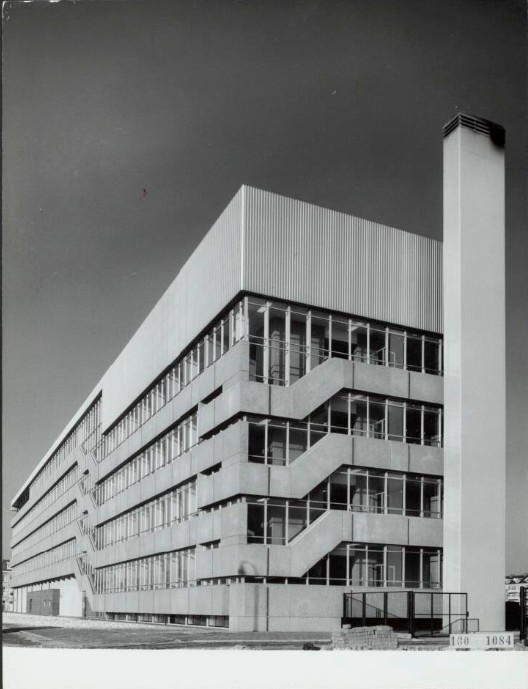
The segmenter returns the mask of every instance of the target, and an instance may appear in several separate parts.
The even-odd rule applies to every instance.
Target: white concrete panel
[[[445,497],[444,510],[444,590],[468,592],[470,616],[479,618],[481,630],[504,630],[505,520],[505,280],[504,257],[504,150],[487,135],[462,124],[450,132],[444,141],[444,252],[445,360],[444,413],[445,427],[444,450]]]
[[[136,397],[164,370],[236,294],[240,289],[240,282],[242,211],[242,189],[237,194],[204,238],[172,283],[102,379],[103,397],[102,421],[103,429],[113,422]]]

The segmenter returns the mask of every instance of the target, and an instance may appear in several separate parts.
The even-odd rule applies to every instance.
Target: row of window
[[[92,449],[96,446],[100,439],[100,434],[101,422],[100,418],[101,398],[98,398],[83,416],[62,442],[58,448],[52,455],[30,486],[30,494],[32,498],[37,494],[40,488],[57,469],[62,462],[67,458],[76,447],[82,444],[87,449]]]
[[[307,421],[286,421],[274,419],[256,419],[249,416],[248,451],[249,461],[277,465],[287,465],[299,457],[328,433],[337,433],[438,447],[442,446],[442,412],[438,407],[403,402],[374,395],[361,395],[350,392],[337,395],[310,414]]]
[[[169,463],[188,450],[198,442],[197,419],[197,414],[193,413],[160,439],[150,445],[115,472],[111,474],[96,486],[94,494],[97,504],[101,505],[130,486]]]
[[[195,556],[195,548],[180,550],[121,563],[94,570],[95,589],[98,594],[118,592],[172,588],[195,585],[196,581]]]
[[[354,586],[425,588],[441,588],[441,575],[442,553],[441,549],[386,545],[352,543],[342,545],[324,557],[308,571],[304,578],[311,584]]]
[[[412,371],[439,375],[442,371],[442,344],[440,338],[416,333],[412,331],[331,314],[326,312],[249,297],[244,306],[248,321],[249,340],[251,344],[250,365],[251,378],[269,384],[290,385],[327,359],[333,357],[371,364],[396,367]]]
[[[249,339],[251,344],[250,378],[268,383],[290,384],[330,357],[338,357],[375,364],[399,367],[414,371],[440,374],[442,369],[442,347],[440,338],[336,315],[321,311],[275,303],[251,297],[245,297],[211,328],[209,332],[180,359],[159,382],[152,386],[134,407],[102,440],[95,455],[101,460],[133,433],[204,370],[212,364],[240,339]]]
[[[402,401],[393,398],[347,392],[342,392],[330,399],[309,415],[308,420],[315,431],[339,433],[431,446],[442,446],[442,410],[438,406]]]
[[[343,544],[321,559],[301,578],[291,579],[290,583],[303,583],[317,585],[424,588],[439,589],[441,584],[442,550],[437,548],[353,543]],[[195,585],[195,549],[188,549],[140,559],[95,570],[96,593],[107,593],[168,588]],[[211,584],[224,582],[211,580]],[[267,583],[273,583],[273,577]]]
[[[217,615],[195,615],[175,614],[171,615],[167,614],[135,613],[119,613],[109,612],[105,614],[105,619],[116,621],[139,622],[160,624],[198,626],[204,626],[218,628],[225,628],[229,627],[229,616]]]
[[[440,518],[442,514],[442,480],[420,476],[351,468],[335,473],[308,494],[307,499],[301,500],[270,498],[248,498],[248,520],[247,525],[248,543],[259,543],[281,545],[287,544],[329,509],[349,510],[351,511],[402,515],[429,518]]]
[[[77,502],[73,502],[64,509],[58,513],[51,519],[35,530],[16,545],[12,547],[12,558],[18,557],[29,548],[42,539],[52,535],[72,522],[77,518],[78,511],[77,506]]]
[[[426,445],[441,445],[442,414],[440,408],[427,405],[404,402],[375,395],[363,395],[350,392],[337,394],[310,415],[307,421],[257,420],[251,417],[248,426],[248,451],[249,461],[270,464],[286,465],[295,460],[328,433],[340,433]],[[96,486],[95,497],[98,504],[102,504],[146,476],[169,463],[198,442],[197,417],[195,412],[160,439],[153,443],[127,463]]]
[[[145,533],[168,527],[185,519],[190,515],[196,513],[196,481],[193,481],[169,492],[158,498],[128,512],[96,529],[95,534],[96,548],[102,549],[119,542],[133,538]]]
[[[72,557],[76,555],[76,540],[74,539],[67,542],[29,559],[20,564],[13,567],[14,574],[18,576],[38,568],[52,565],[56,563]]]
[[[152,386],[127,415],[104,436],[96,453],[96,457],[99,461],[104,458],[155,414],[172,399],[195,378],[243,337],[243,302],[239,302],[233,309],[215,324],[210,331],[179,360],[159,382]]]
[[[368,469],[359,469],[348,467],[337,471],[308,494],[311,504],[330,509],[347,509],[351,511],[401,515],[426,518],[442,518],[443,480],[440,478],[414,474]]]
[[[76,483],[78,476],[78,465],[76,464],[37,502],[33,506],[12,529],[12,539],[14,543],[17,537],[23,529],[27,527],[31,521],[35,520],[43,511],[59,498]]]

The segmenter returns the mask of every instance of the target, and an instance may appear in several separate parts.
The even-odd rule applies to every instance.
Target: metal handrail
[[[417,631],[417,623],[421,620],[427,622],[430,618],[430,635],[451,633],[454,625],[461,622],[464,633],[468,632],[470,622],[475,622],[476,631],[479,631],[479,618],[469,618],[467,610],[467,594],[461,593],[439,592],[424,592],[411,590],[406,592],[388,591],[371,592],[349,591],[344,593],[343,608],[343,619],[361,618],[366,625],[368,619],[377,621],[383,618],[385,625],[391,620],[407,620],[407,630],[414,636]],[[400,595],[405,594],[407,598],[406,615],[389,611],[389,596]],[[431,606],[429,611],[422,613],[416,613],[416,601],[422,595],[430,596]],[[465,613],[455,612],[451,613],[451,599],[452,595],[463,596]],[[449,603],[449,613],[445,613],[441,610],[435,610],[433,606],[434,596],[441,596],[442,609],[444,608],[447,595]],[[367,597],[374,594],[383,596],[383,608],[367,602]],[[442,618],[450,620],[442,627],[438,624]],[[380,599],[375,599],[376,604]],[[354,604],[359,607],[353,608]]]
[[[459,622],[463,622],[463,633],[467,633],[468,629],[468,623],[470,619],[475,620],[479,623],[479,618],[469,618],[469,612],[466,612],[466,614],[451,621],[451,620],[439,630],[440,633],[449,628],[449,633],[452,633],[452,628],[455,624]]]

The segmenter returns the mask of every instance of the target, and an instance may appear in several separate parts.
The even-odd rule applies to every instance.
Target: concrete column
[[[444,238],[443,253],[445,364],[445,434],[444,566],[443,589],[447,592],[467,592],[470,617],[479,617],[481,630],[504,630],[505,524],[505,293],[504,131],[502,127],[475,117],[459,114],[444,127]]]

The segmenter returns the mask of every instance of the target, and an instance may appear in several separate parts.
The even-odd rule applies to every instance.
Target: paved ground
[[[330,633],[262,633],[254,632],[242,633],[219,630],[172,626],[108,622],[104,621],[45,617],[25,614],[5,613],[3,617],[3,646],[63,648],[163,649],[217,649],[236,648],[286,650],[300,649],[307,643],[321,646],[330,642]]]
[[[300,650],[307,644],[324,649],[329,645],[332,635],[328,632],[232,632],[221,630],[147,624],[51,617],[13,613],[3,613],[3,646],[54,648],[159,649],[207,649]],[[417,651],[448,650],[448,639],[424,637],[410,640],[401,637],[399,650]],[[518,642],[515,650],[528,650]]]

